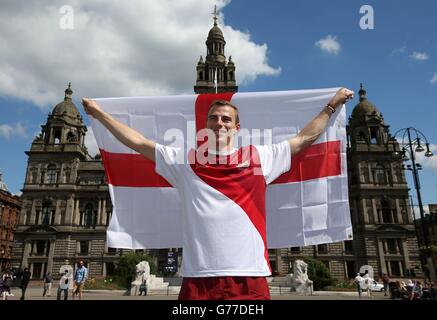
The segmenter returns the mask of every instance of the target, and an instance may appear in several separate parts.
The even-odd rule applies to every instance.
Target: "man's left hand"
[[[349,100],[353,98],[354,93],[355,92],[346,88],[340,88],[336,93],[334,97],[330,100],[329,104],[334,108],[337,108],[345,103]]]

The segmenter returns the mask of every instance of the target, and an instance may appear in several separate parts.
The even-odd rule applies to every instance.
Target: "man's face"
[[[213,106],[212,112],[209,113],[206,125],[206,128],[211,130],[215,133],[216,139],[216,146],[220,149],[225,147],[229,147],[233,141],[233,136],[240,128],[240,124],[236,122],[236,111],[232,107],[228,106]]]

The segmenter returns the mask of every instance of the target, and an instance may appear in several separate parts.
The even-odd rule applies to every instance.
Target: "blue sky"
[[[437,39],[436,35],[437,2],[424,0],[412,1],[288,1],[235,0],[218,3],[221,10],[221,24],[227,44],[226,55],[232,55],[236,65],[240,91],[259,91],[346,86],[358,92],[361,81],[366,86],[368,98],[381,110],[392,133],[398,129],[410,126],[416,127],[426,135],[433,147],[437,147]],[[132,10],[121,10],[114,1],[99,9],[97,1],[70,1],[75,11],[75,29],[70,31],[60,30],[56,25],[60,16],[56,1],[32,1],[28,8],[13,4],[0,4],[0,17],[12,17],[12,25],[1,24],[0,42],[10,43],[10,54],[0,52],[0,93],[0,169],[3,173],[3,178],[12,193],[17,193],[23,185],[27,159],[25,153],[55,104],[61,101],[67,82],[72,81],[76,105],[81,96],[108,96],[189,93],[194,84],[195,68],[199,55],[205,55],[204,42],[212,22],[210,13],[215,1],[191,0],[177,5],[171,1],[164,1],[162,5],[141,4],[137,11],[160,13],[166,25],[156,27],[154,34],[147,33],[146,22],[132,15]],[[422,163],[425,169],[420,172],[423,203],[437,203],[437,156]],[[374,30],[360,29],[361,5],[371,5],[374,10]],[[87,58],[95,52],[99,52],[98,59],[108,61],[101,65]],[[99,42],[118,43],[121,47],[108,51],[108,45],[99,46]],[[85,32],[95,47],[88,48],[80,32]],[[166,71],[160,64],[161,60],[170,65],[174,62],[173,70]],[[347,107],[349,115],[358,100],[357,96]],[[105,65],[116,66],[114,73],[105,71]],[[198,14],[192,18],[192,6],[198,8]],[[149,57],[160,67],[153,70]],[[100,24],[90,22],[96,15]],[[406,172],[412,188],[411,172]],[[243,59],[241,51],[247,53],[247,59]],[[178,31],[177,36],[172,27],[173,23]],[[130,52],[126,47],[137,48]],[[134,53],[142,49],[140,56]]]

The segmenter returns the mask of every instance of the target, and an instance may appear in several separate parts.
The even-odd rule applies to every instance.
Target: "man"
[[[21,276],[21,285],[22,295],[20,299],[20,300],[24,300],[25,298],[25,293],[27,289],[27,287],[31,277],[31,274],[28,268],[26,266],[26,269],[25,267]]]
[[[357,287],[358,295],[361,299],[362,293],[362,287],[361,285],[363,281],[363,278],[362,278],[360,273],[357,273],[356,277],[354,278],[354,282]]]
[[[70,287],[70,277],[68,274],[68,270],[65,270],[64,273],[60,279],[59,284],[59,286],[57,292],[57,300],[61,300],[61,295],[63,291],[64,294],[64,300],[67,300],[68,298],[68,291]]]
[[[188,163],[178,163],[180,150],[158,144],[144,137],[136,131],[117,121],[99,107],[95,101],[84,98],[82,102],[87,114],[101,122],[120,142],[156,163],[155,170],[178,190],[182,200],[183,242],[184,259],[182,267],[184,278],[178,299],[270,299],[268,285],[265,277],[271,274],[268,257],[265,233],[265,187],[283,173],[290,169],[292,157],[312,144],[324,132],[330,117],[336,109],[353,96],[352,91],[342,87],[316,117],[295,137],[277,144],[268,146],[250,146],[234,150],[234,136],[240,129],[238,109],[231,102],[222,100],[213,102],[208,112],[206,126],[207,144],[201,144],[196,151],[191,150],[188,155]],[[227,199],[232,199],[233,203],[223,202]]]
[[[74,279],[73,298],[74,299],[76,294],[77,296],[78,294],[79,300],[83,300],[83,291],[85,282],[88,276],[88,270],[84,265],[84,261],[80,260],[78,264],[78,268],[75,273]]]
[[[382,279],[382,280],[384,287],[384,296],[387,296],[388,294],[390,280],[389,276],[385,273],[384,272]]]
[[[49,298],[51,295],[51,289],[52,285],[53,277],[51,273],[52,272],[48,272],[44,278],[44,282],[43,297],[47,294]]]

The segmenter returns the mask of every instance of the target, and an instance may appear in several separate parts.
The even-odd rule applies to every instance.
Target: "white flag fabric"
[[[116,119],[138,131],[146,137],[164,145],[171,145],[188,150],[196,147],[196,131],[205,127],[208,108],[212,101],[218,99],[229,100],[239,108],[241,129],[238,140],[239,146],[277,143],[295,136],[304,126],[318,114],[338,89],[322,89],[243,93],[208,94],[152,97],[110,98],[95,99],[99,105]],[[348,198],[348,187],[346,153],[346,111],[343,105],[331,118],[327,129],[312,146],[292,158],[291,169],[268,186],[266,199],[267,243],[269,248],[312,245],[353,239]],[[113,213],[107,233],[108,247],[137,249],[146,248],[173,248],[182,247],[181,203],[177,190],[154,171],[154,163],[121,144],[101,123],[93,119],[92,128],[103,159],[113,206]]]

